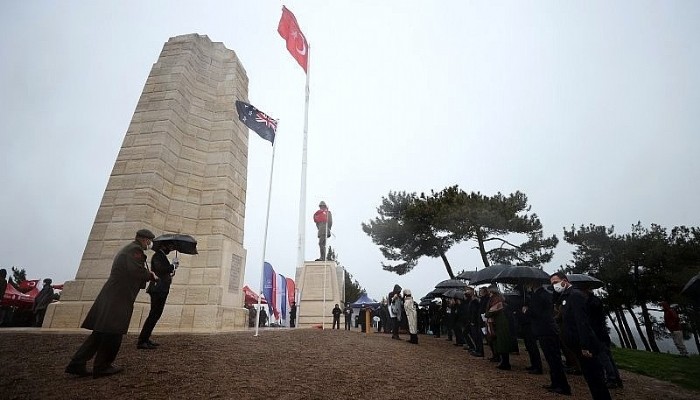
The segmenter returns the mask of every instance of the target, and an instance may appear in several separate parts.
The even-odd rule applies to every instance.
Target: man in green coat
[[[66,373],[82,376],[87,376],[86,363],[95,356],[92,374],[94,378],[115,374],[121,372],[123,368],[112,365],[119,351],[123,335],[127,333],[133,311],[134,303],[140,289],[145,288],[147,280],[157,280],[156,275],[147,269],[145,250],[151,247],[154,234],[146,229],[141,229],[136,234],[135,240],[120,250],[114,258],[109,278],[104,285],[88,313],[81,327],[93,331],[78,350],[65,370]]]

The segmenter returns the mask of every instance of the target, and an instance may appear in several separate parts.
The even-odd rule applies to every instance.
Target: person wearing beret
[[[127,332],[132,315],[135,301],[139,291],[144,288],[149,280],[158,280],[157,276],[146,268],[146,255],[143,250],[149,249],[155,236],[152,232],[146,229],[142,229],[136,232],[135,240],[122,248],[115,256],[109,276],[89,311],[81,327],[92,331],[74,355],[65,370],[66,373],[81,376],[91,375],[86,368],[87,362],[94,357],[92,374],[93,378],[111,375],[121,372],[123,368],[114,365],[122,340],[122,336]]]

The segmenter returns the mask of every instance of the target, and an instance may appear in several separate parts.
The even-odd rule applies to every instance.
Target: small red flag
[[[305,37],[301,31],[293,13],[283,6],[281,19],[278,26],[278,32],[286,41],[286,46],[291,55],[292,55],[303,69],[307,73],[308,53],[308,43]]]

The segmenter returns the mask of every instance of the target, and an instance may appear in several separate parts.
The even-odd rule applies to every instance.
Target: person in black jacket
[[[455,346],[462,346],[467,344],[465,333],[465,328],[467,325],[467,302],[459,298],[454,298],[453,315],[453,329],[455,337]]]
[[[590,324],[590,318],[585,294],[571,285],[564,273],[558,272],[550,276],[550,281],[556,291],[560,294],[562,325],[562,336],[565,343],[574,353],[581,366],[582,372],[594,400],[611,400],[610,394],[606,385],[602,368],[596,357],[601,350],[601,345]]]
[[[552,295],[542,286],[538,286],[534,291],[530,297],[528,305],[523,307],[523,313],[525,317],[529,322],[529,326],[533,334],[539,342],[546,361],[549,366],[551,384],[544,388],[558,393],[567,395],[571,393],[571,389],[565,374],[561,358],[558,327],[554,319]]]
[[[137,342],[137,349],[154,349],[160,345],[150,340],[151,334],[163,312],[176,266],[168,260],[167,255],[174,250],[174,245],[170,242],[155,242],[153,245],[154,254],[151,258],[151,269],[159,279],[149,284],[147,291],[151,299],[151,307],[147,318],[144,323]]]
[[[339,329],[340,325],[340,316],[342,315],[343,311],[340,309],[339,304],[335,304],[335,306],[332,311],[333,320],[332,324],[332,329]]]
[[[602,301],[594,294],[590,288],[582,288],[583,292],[588,296],[587,303],[591,320],[591,325],[593,330],[601,344],[601,351],[598,353],[597,358],[604,370],[606,381],[608,388],[614,388],[623,387],[623,385],[618,369],[614,361],[610,348],[611,344],[611,340],[607,330],[606,317]]]
[[[476,296],[472,287],[467,287],[465,290],[465,294],[467,306],[467,331],[469,334],[474,347],[470,352],[471,355],[477,357],[484,357],[483,335],[482,328],[484,324],[480,314],[480,305],[479,298]]]
[[[540,355],[540,350],[537,344],[537,339],[533,332],[530,319],[524,314],[532,295],[531,290],[534,284],[527,284],[522,288],[526,294],[523,305],[516,313],[518,322],[525,346],[529,356],[530,365],[526,369],[531,374],[543,375],[542,361]]]

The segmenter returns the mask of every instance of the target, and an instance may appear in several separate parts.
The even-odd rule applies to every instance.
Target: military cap
[[[140,237],[144,238],[151,239],[151,240],[155,238],[155,236],[150,230],[146,229],[141,229],[136,232],[136,237]]]

